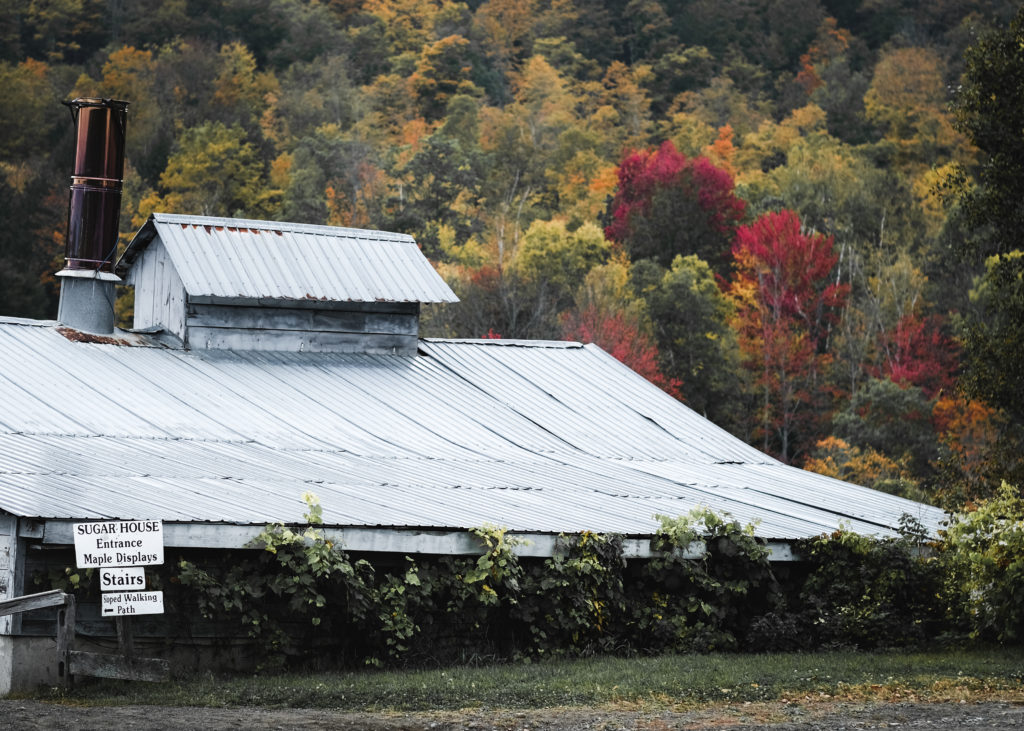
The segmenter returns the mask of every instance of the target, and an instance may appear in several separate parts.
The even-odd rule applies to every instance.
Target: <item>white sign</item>
[[[112,616],[116,617],[149,614],[163,614],[163,591],[133,591],[132,592],[110,593],[101,594],[102,604],[102,617],[108,617]]]
[[[100,570],[100,591],[139,591],[144,590],[146,586],[145,571],[143,567],[104,568]]]
[[[78,523],[74,525],[74,536],[77,568],[96,568],[130,566],[156,565],[164,562],[162,521],[110,521],[106,522]]]

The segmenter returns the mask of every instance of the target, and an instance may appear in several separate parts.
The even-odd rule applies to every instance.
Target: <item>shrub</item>
[[[737,648],[749,630],[753,619],[776,607],[779,595],[777,584],[769,564],[767,548],[754,537],[754,526],[743,526],[737,521],[705,509],[697,509],[680,518],[657,516],[662,523],[654,539],[654,547],[660,554],[644,563],[635,586],[628,594],[635,599],[629,613],[633,623],[632,642],[637,648],[649,651],[705,651]]]
[[[924,542],[920,525],[905,517],[903,530],[898,538],[877,539],[842,530],[801,542],[796,549],[804,561],[808,572],[799,595],[801,624],[815,645],[856,647],[864,649],[917,644],[941,632],[943,619],[943,565]]]
[[[559,536],[554,556],[530,567],[523,596],[513,616],[525,630],[522,651],[531,655],[584,655],[615,650],[622,641],[622,627],[625,617],[624,560],[621,536],[585,532],[579,535]]]
[[[363,652],[370,648],[343,640],[349,637],[364,637],[366,626],[377,598],[373,587],[374,571],[367,561],[351,561],[344,551],[329,540],[318,526],[322,523],[320,506],[314,495],[306,494],[308,528],[298,533],[281,524],[267,526],[253,543],[260,551],[235,562],[230,554],[221,566],[204,568],[185,560],[179,562],[177,580],[185,587],[190,587],[199,612],[206,619],[236,621],[257,644],[265,659],[280,665],[289,657],[329,657],[333,651]]]
[[[1024,503],[1017,489],[1004,482],[995,497],[980,501],[970,509],[951,515],[942,546],[948,557],[950,569],[947,580],[951,616],[964,622],[973,637],[1008,642],[1024,639]]]

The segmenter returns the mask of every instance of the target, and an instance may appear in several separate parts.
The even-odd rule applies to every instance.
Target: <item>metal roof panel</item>
[[[316,225],[155,213],[130,244],[116,267],[123,274],[155,236],[160,237],[190,297],[243,298],[361,302],[411,302],[434,303],[459,301],[428,261],[412,237],[403,234]]]
[[[934,529],[943,515],[936,509],[785,466],[725,433],[594,347],[570,343],[428,340],[416,356],[309,353],[202,351],[77,342],[64,338],[52,324],[0,319],[0,393],[7,408],[0,415],[0,509],[25,517],[73,519],[112,518],[161,518],[168,521],[259,524],[302,521],[304,492],[318,494],[328,525],[466,529],[490,522],[521,532],[575,532],[585,530],[642,535],[658,530],[657,514],[681,515],[700,505],[758,524],[758,534],[775,540],[809,537],[847,524],[861,532],[891,535],[906,511]]]

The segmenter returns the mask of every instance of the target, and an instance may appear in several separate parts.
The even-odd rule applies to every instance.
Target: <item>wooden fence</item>
[[[120,654],[105,654],[74,651],[76,601],[74,596],[59,590],[53,590],[0,601],[0,616],[54,607],[58,607],[56,642],[56,648],[58,676],[65,687],[70,687],[75,675],[135,680],[166,681],[169,676],[169,663],[164,659],[135,657],[130,618],[116,618]]]

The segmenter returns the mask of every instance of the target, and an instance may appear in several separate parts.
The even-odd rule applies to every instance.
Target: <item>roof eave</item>
[[[142,254],[152,241],[156,238],[157,232],[155,220],[155,214],[151,214],[144,225],[139,229],[116,263],[114,270],[117,275],[124,279],[134,263]]]

